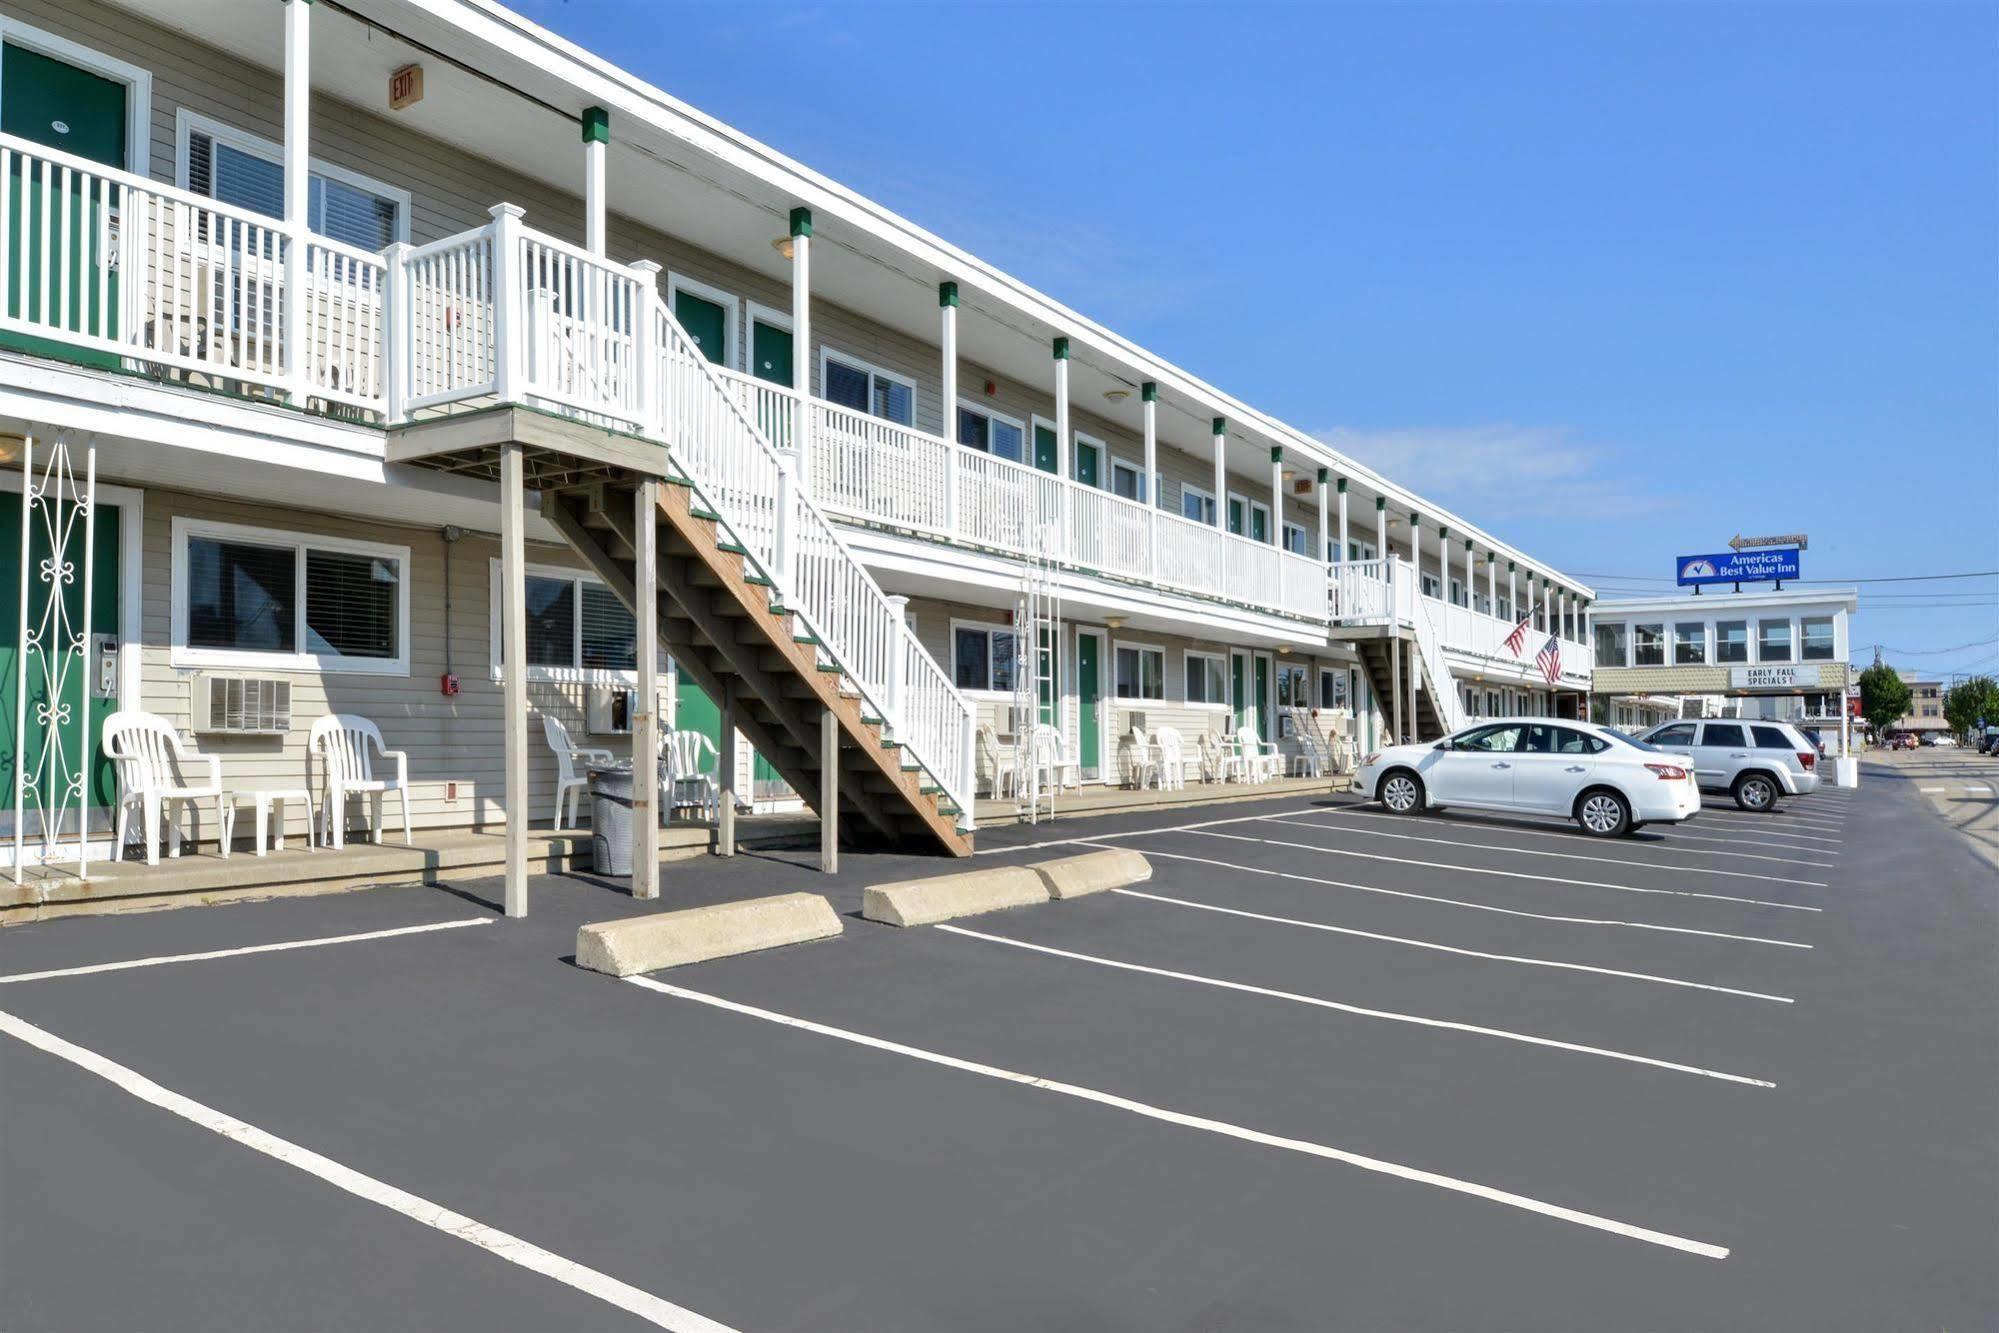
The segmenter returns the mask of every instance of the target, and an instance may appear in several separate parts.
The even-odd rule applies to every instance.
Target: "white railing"
[[[305,334],[304,360],[307,379],[316,397],[364,408],[380,407],[386,393],[385,365],[388,264],[382,256],[315,236],[307,245]]]
[[[395,400],[388,404],[392,419],[439,404],[491,396],[496,390],[494,230],[488,225],[404,252],[391,274],[393,305],[408,312],[391,330],[396,337],[388,374],[397,387]]]
[[[1386,624],[1393,608],[1392,579],[1392,561],[1388,559],[1337,562],[1331,567],[1329,581],[1329,613],[1335,620],[1353,625]]]
[[[503,217],[497,225],[518,235],[507,249],[512,267],[508,277],[517,279],[524,295],[523,372],[526,393],[543,402],[634,427],[646,425],[638,358],[643,292],[653,285],[646,277],[564,242],[519,228],[516,219]]]
[[[1446,735],[1459,730],[1466,725],[1466,712],[1455,681],[1444,656],[1442,640],[1426,603],[1430,600],[1420,595],[1420,588],[1413,598],[1413,628],[1424,679],[1423,683]],[[1417,584],[1414,572],[1406,567],[1396,575],[1397,586]]]
[[[832,509],[932,532],[949,531],[949,447],[942,440],[876,417],[815,399],[811,404],[811,425],[807,464],[814,499]]]

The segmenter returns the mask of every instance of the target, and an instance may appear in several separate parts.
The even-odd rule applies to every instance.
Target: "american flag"
[[[1561,674],[1560,650],[1556,636],[1551,634],[1535,659],[1538,666],[1548,681],[1553,684],[1558,682]]]
[[[1505,647],[1517,656],[1521,653],[1527,631],[1535,611],[1531,607],[1521,618],[1504,641]]]

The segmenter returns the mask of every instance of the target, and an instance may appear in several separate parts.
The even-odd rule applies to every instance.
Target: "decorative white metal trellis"
[[[1017,815],[1031,824],[1053,817],[1062,774],[1062,702],[1058,692],[1057,665],[1062,636],[1062,606],[1047,552],[1053,549],[1051,531],[1046,529],[1024,545],[1029,554],[1023,563],[1021,588],[1014,618],[1014,673],[1013,724]],[[1043,699],[1047,699],[1051,725],[1044,730]]]
[[[38,476],[33,437],[24,442],[15,726],[14,881],[22,882],[27,852],[27,813],[32,795],[38,815],[42,865],[55,862],[68,810],[75,810],[77,875],[87,879],[93,738],[90,715],[89,644],[94,579],[96,495],[95,447],[85,450],[85,473],[79,486],[67,437],[58,436]],[[68,590],[78,585],[78,536],[81,548],[80,618],[72,618]],[[73,744],[64,737],[74,709],[77,713]],[[34,541],[39,534],[47,551],[37,560]]]

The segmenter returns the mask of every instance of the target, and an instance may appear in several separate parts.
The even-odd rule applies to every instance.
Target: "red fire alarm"
[[[446,697],[456,697],[460,692],[460,684],[459,677],[454,673],[447,672],[441,676],[440,685],[442,695]]]
[[[987,379],[984,383],[984,394],[989,397],[996,395],[997,387],[995,380]]]

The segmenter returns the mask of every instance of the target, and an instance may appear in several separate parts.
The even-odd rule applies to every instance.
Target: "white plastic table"
[[[271,826],[271,817],[274,805],[277,813],[275,844],[277,850],[284,850],[285,805],[290,802],[299,802],[310,812],[313,804],[311,793],[305,789],[237,789],[226,792],[222,807],[224,823],[221,832],[221,854],[225,858],[231,853],[237,809],[242,805],[253,805],[255,813],[255,856],[266,856]],[[308,817],[308,847],[317,848],[315,825]]]

